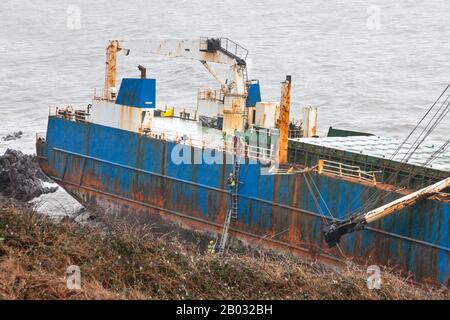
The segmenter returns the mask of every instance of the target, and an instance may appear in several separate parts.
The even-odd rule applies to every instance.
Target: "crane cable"
[[[406,158],[406,162],[410,160],[412,156],[418,148],[425,140],[431,133],[440,123],[446,116],[449,112],[450,110],[449,105],[450,107],[450,102],[448,102],[446,106],[439,115],[437,119],[433,122],[431,127],[425,133],[425,134],[420,141],[412,151]],[[441,105],[441,106],[433,118],[433,119],[430,120],[429,124],[431,123],[442,107],[444,105]],[[417,143],[417,141],[425,130],[426,129],[425,127],[421,134],[416,140]],[[449,94],[444,102],[445,103],[450,96]],[[411,146],[409,150],[407,151],[409,152],[412,146]],[[404,159],[401,160],[405,160],[405,157]]]
[[[426,161],[424,164],[424,166],[428,166],[429,165],[437,158],[447,150],[450,146],[450,139],[449,139],[441,145]]]
[[[421,119],[416,125],[413,129],[399,146],[393,154],[391,155],[390,160],[394,160],[393,159],[403,147],[404,145],[409,139],[413,134],[418,127],[419,127],[422,122],[432,110],[437,103],[448,89],[450,86],[450,82],[433,104],[424,115]]]
[[[416,151],[417,151],[419,147],[431,133],[447,115],[450,111],[450,102],[448,102],[444,109],[441,111],[443,105],[446,103],[450,96],[449,94],[433,117],[428,123],[419,136],[408,150],[402,159],[402,164],[396,172],[391,175],[391,178],[386,180],[386,183],[391,183],[394,178],[401,170],[411,158]],[[431,157],[420,166],[424,167],[430,164],[440,153],[435,152]],[[400,181],[399,185],[401,186],[410,179],[410,174],[409,176]],[[372,208],[376,202],[372,199],[373,200],[368,202],[369,206],[366,208]],[[387,196],[394,192],[394,190],[390,190],[387,194],[381,196],[381,201]],[[419,140],[423,133],[425,134],[419,142]],[[431,123],[431,127],[426,131],[425,131],[430,125]],[[416,145],[413,150],[411,147]],[[376,194],[372,196],[376,198]],[[442,147],[437,150],[438,152]],[[439,113],[439,115],[436,119],[436,117]],[[444,143],[444,147],[446,146]]]
[[[320,199],[323,203],[327,211],[329,216],[330,216],[335,220],[336,218],[332,213],[322,195],[317,185],[314,181],[314,180],[309,171],[307,171],[304,175],[305,181],[307,185],[309,191],[314,200],[315,204],[319,211],[325,224],[330,224],[330,223],[325,217],[325,215],[321,206],[318,200]],[[339,244],[336,245],[340,253],[344,258],[346,257],[344,253]],[[312,184],[317,191],[318,197],[315,194],[311,186]],[[309,180],[308,178],[309,175]]]
[[[434,115],[431,120],[430,120],[403,157],[401,161],[405,160],[406,156],[408,161],[418,148],[431,133],[450,111],[450,102],[448,102],[443,111],[442,109],[443,105],[447,102],[450,97],[450,93],[441,104],[439,108]],[[450,86],[450,82],[425,114],[391,156],[389,160],[393,160],[395,157],[419,127],[420,125],[430,113],[446,92]],[[392,190],[381,196],[381,199],[379,197],[376,193],[372,194],[366,202],[366,204],[357,209],[352,211],[350,215],[357,213],[358,211],[362,214],[366,210],[373,207],[379,200],[382,200],[395,191]],[[399,168],[388,177],[385,182],[386,184],[390,184],[406,164],[406,162],[402,162]],[[399,185],[401,185],[411,178],[407,177],[401,181]],[[361,193],[360,197],[366,194],[370,189],[368,188]],[[427,161],[422,165],[424,166],[432,162]],[[431,161],[433,161],[440,154],[434,156]],[[446,144],[444,144],[447,149],[450,142]],[[438,119],[434,118],[439,114]],[[416,145],[413,150],[412,149],[414,145]],[[424,137],[421,136],[425,133]],[[422,140],[418,140],[422,137]]]

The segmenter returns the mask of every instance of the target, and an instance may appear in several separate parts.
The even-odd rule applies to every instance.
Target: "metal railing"
[[[246,144],[239,143],[238,152],[238,156],[253,159],[255,159],[267,162],[275,162],[277,154],[273,149],[273,144],[270,149],[258,146]],[[225,141],[222,145],[217,148],[220,151],[226,152],[231,154],[235,152],[233,143]]]
[[[36,142],[41,141],[39,142],[44,142],[46,138],[46,132],[36,132]]]
[[[346,164],[334,161],[326,160],[318,160],[317,170],[320,175],[323,172],[329,173],[336,174],[342,177],[349,177],[368,182],[375,184],[377,183],[375,174],[382,171],[364,171],[359,168],[361,167]]]
[[[304,131],[300,130],[294,129],[296,130],[288,130],[288,137],[294,139],[298,138],[302,138],[303,136],[303,132]]]
[[[231,154],[235,153],[233,141],[213,141],[209,139],[200,139],[196,138],[191,135],[181,133],[176,131],[159,128],[148,128],[143,131],[143,135],[151,138],[164,140],[196,147],[199,148],[207,148]],[[239,142],[238,151],[238,156],[244,158],[249,158],[267,162],[272,162],[276,161],[276,154],[272,145],[270,149],[262,147],[251,145],[241,142]]]
[[[213,39],[220,40],[220,47],[224,50],[233,55],[244,60],[246,60],[246,59],[248,55],[248,50],[242,46],[238,44],[232,40],[228,38],[223,37],[219,38],[201,37],[200,38],[200,49],[206,51],[207,49],[208,40]]]
[[[170,130],[159,128],[151,127],[153,128],[147,128],[143,130],[143,135],[151,138],[164,140],[173,142],[180,143],[202,148],[207,146],[207,140],[205,139],[202,140],[197,138],[192,138],[192,135],[183,134],[177,131]]]
[[[278,175],[289,175],[303,173],[311,171],[317,168],[317,166],[311,167],[312,168],[306,167],[302,169],[298,169],[294,167],[286,168],[280,168],[276,166],[272,166],[268,171],[269,174]]]
[[[94,88],[94,95],[93,93],[94,100],[107,100],[107,91],[103,88],[100,89]]]
[[[64,105],[60,106],[49,106],[49,116],[54,116],[65,119],[66,120],[78,122],[89,122],[89,118],[90,114],[85,110],[90,108],[88,107],[83,106],[67,105]]]
[[[198,91],[197,99],[199,100],[203,100],[218,101],[223,102],[224,100],[224,95],[222,90],[220,89],[206,88],[199,88]]]
[[[248,50],[235,42],[228,38],[220,38],[222,48],[238,57],[243,58],[245,61],[248,55]]]
[[[103,88],[97,89],[99,88],[94,88],[94,92],[93,97],[94,100],[102,100],[115,101],[115,99],[117,98],[118,92],[116,91],[110,92],[109,93],[107,89]]]

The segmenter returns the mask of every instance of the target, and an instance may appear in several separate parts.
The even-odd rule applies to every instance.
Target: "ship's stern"
[[[35,144],[36,148],[36,152],[38,163],[41,169],[46,175],[50,177],[51,176],[51,172],[48,161],[48,155],[46,139],[46,133],[36,133],[36,140]]]

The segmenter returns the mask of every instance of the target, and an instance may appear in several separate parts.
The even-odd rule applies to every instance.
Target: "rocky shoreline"
[[[17,131],[19,132],[15,132],[11,134],[9,134],[7,135],[2,138],[3,141],[10,141],[20,139],[22,137],[23,133],[22,131]]]
[[[4,155],[0,156],[0,194],[5,197],[9,197],[23,201],[28,201],[43,194],[55,192],[58,187],[48,187],[44,186],[43,182],[51,182],[40,169],[35,155],[28,155],[16,150],[7,149]]]

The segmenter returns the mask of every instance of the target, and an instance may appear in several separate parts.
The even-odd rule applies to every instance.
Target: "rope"
[[[311,194],[316,205],[318,209],[322,216],[322,218],[321,218],[325,224],[329,224],[329,222],[328,222],[318,201],[318,199],[313,191],[307,175],[309,175],[311,182],[315,187],[321,200],[322,200],[330,216],[336,219],[330,210],[321,194],[321,193],[314,181],[314,180],[311,175],[310,172],[306,172],[304,175],[305,180],[310,193]],[[346,258],[345,254],[344,253],[339,244],[335,244],[338,249],[338,250],[342,257]]]
[[[328,206],[326,202],[321,194],[321,193],[309,171],[307,173],[311,182],[315,188],[320,199],[323,203],[324,204],[326,209],[327,209],[328,213],[331,217],[335,218]]]

